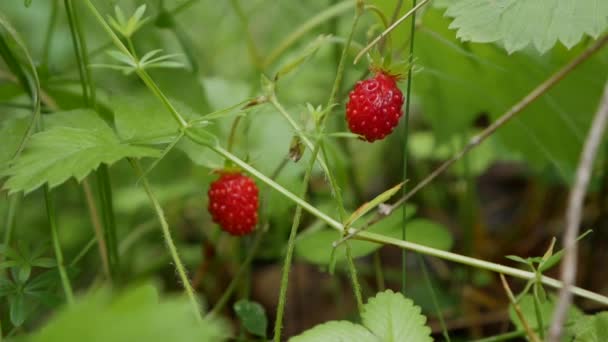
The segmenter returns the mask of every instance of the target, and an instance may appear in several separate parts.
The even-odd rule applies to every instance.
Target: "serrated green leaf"
[[[318,325],[306,331],[300,335],[291,338],[288,342],[317,342],[321,341],[326,342],[343,342],[347,341],[352,342],[378,342],[382,341],[365,328],[360,325],[352,323],[348,321],[333,321]]]
[[[433,341],[431,337],[431,329],[425,325],[427,320],[425,316],[421,314],[421,308],[414,305],[412,300],[404,297],[402,294],[387,290],[387,291],[379,293],[366,304],[361,315],[363,325],[369,329],[381,341],[389,342],[412,341],[420,342]]]
[[[462,40],[482,43],[497,42],[505,47],[507,51],[511,53],[533,45],[539,52],[543,53],[552,48],[559,41],[569,49],[579,42],[586,34],[596,39],[608,26],[608,2],[601,0],[581,0],[573,1],[551,0],[505,0],[501,1],[479,0],[454,0],[447,6],[446,15],[454,19],[449,28],[458,30],[457,36]]]
[[[404,181],[391,188],[385,191],[370,201],[365,203],[355,210],[343,225],[349,227],[360,218],[371,210],[375,208],[379,205],[385,202],[389,199],[396,193],[400,190],[404,183]]]
[[[184,299],[159,300],[156,291],[150,286],[144,286],[130,290],[113,300],[109,291],[98,291],[79,299],[75,304],[56,313],[46,325],[30,338],[32,342],[79,342],[84,341],[95,342],[166,341],[182,342],[199,341],[224,341],[229,334],[225,324],[220,321],[208,320],[198,323],[192,315],[190,304]]]
[[[258,303],[245,300],[240,300],[234,304],[234,310],[247,331],[255,335],[262,337],[266,337],[267,321],[266,313],[263,306]]]
[[[114,112],[114,118],[117,132],[120,137],[125,140],[146,141],[150,143],[165,143],[178,133],[179,126],[167,109],[161,105],[157,99],[147,93],[138,93],[131,95],[123,95],[112,97],[110,105]],[[190,120],[201,118],[193,109],[179,101],[171,99],[171,102],[178,111],[185,119]]]
[[[44,131],[34,134],[31,138],[24,153],[4,172],[0,176],[9,176],[4,186],[12,193],[22,191],[26,193],[30,192],[42,185],[47,184],[52,188],[61,184],[73,177],[79,182],[102,163],[110,165],[121,159],[129,157],[134,158],[151,157],[158,156],[158,151],[150,148],[130,145],[120,141],[113,131],[95,112],[88,110],[76,110],[61,113],[59,117],[76,117],[70,126],[53,126]]]
[[[578,319],[570,330],[574,336],[573,342],[600,342],[604,341],[608,335],[608,312],[604,311],[592,316],[583,316]]]

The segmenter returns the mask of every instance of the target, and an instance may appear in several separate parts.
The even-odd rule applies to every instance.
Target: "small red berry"
[[[220,178],[211,183],[208,193],[209,200],[208,209],[214,222],[218,223],[223,230],[233,235],[239,236],[248,234],[253,231],[257,223],[258,216],[257,212],[258,206],[258,187],[252,179],[238,172],[221,172]]]
[[[350,130],[354,133],[361,135],[369,142],[382,139],[392,132],[394,128],[398,125],[399,120],[403,113],[402,108],[404,100],[402,93],[397,86],[396,77],[383,72],[379,72],[372,78],[357,82],[354,88],[349,95],[349,100],[346,106],[346,117]]]

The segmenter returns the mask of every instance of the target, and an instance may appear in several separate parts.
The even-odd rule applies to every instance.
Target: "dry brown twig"
[[[530,327],[522,312],[520,307],[508,284],[504,275],[500,273],[500,278],[503,286],[515,311],[525,330],[527,334],[531,341],[536,342],[541,342],[541,341],[537,334]]]
[[[574,284],[577,270],[577,237],[579,234],[579,227],[581,220],[584,199],[591,176],[594,162],[598,150],[608,121],[608,82],[606,82],[602,98],[585,142],[579,163],[577,168],[575,182],[569,197],[569,202],[566,214],[566,228],[563,235],[564,255],[561,267],[561,279],[563,283],[563,287],[560,291],[559,298],[550,329],[549,342],[560,341],[567,312],[572,300],[572,293],[570,290]]]

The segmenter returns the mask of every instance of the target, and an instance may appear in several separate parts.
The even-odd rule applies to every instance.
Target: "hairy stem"
[[[165,217],[163,209],[155,196],[151,188],[147,178],[143,175],[143,171],[138,161],[130,159],[132,165],[140,177],[146,193],[152,204],[162,229],[163,237],[168,248],[173,261],[175,265],[176,270],[189,299],[193,312],[198,320],[202,322],[202,317],[198,301],[194,290],[192,287],[184,266],[180,258],[176,247],[173,241],[169,227]]]
[[[297,205],[295,211],[294,217],[287,245],[286,255],[284,259],[281,280],[277,310],[274,328],[274,342],[280,342],[281,340],[282,325],[287,296],[287,292],[290,272],[295,245],[295,241],[302,214],[302,205]],[[305,173],[303,181],[301,193],[299,198],[304,198],[308,190],[308,185],[315,162],[315,158],[311,158]],[[313,153],[314,156],[318,151],[320,146],[317,144]]]

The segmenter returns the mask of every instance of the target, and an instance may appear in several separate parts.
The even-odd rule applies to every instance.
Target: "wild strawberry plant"
[[[556,229],[541,213],[531,219],[542,232],[492,235],[505,227],[485,216],[495,199],[484,197],[480,183],[496,164],[518,165],[548,198],[550,189],[572,185],[589,128],[602,100],[608,62],[608,2],[593,0],[428,1],[364,0],[324,1],[136,1],[51,0],[0,3],[0,165],[2,232],[0,251],[0,339],[44,341],[219,341],[223,340],[380,341],[480,340],[495,341],[524,336],[537,341],[562,337],[577,341],[603,340],[607,327],[603,306],[608,305],[603,278],[589,290],[562,285],[553,269],[573,247],[554,252]],[[453,317],[479,317],[482,310],[508,307],[512,330],[504,334],[471,318],[459,329]],[[589,191],[605,189],[605,155],[601,152]],[[587,300],[567,305],[565,324],[552,317],[564,303],[555,290]],[[301,300],[324,305],[295,319],[293,306]],[[604,222],[602,191],[589,201],[599,203],[597,224]],[[543,211],[531,195],[521,195],[534,212]],[[587,255],[604,247],[599,239],[591,243]],[[274,270],[269,282],[263,278],[265,269]],[[503,249],[501,245],[515,241],[518,248]],[[502,255],[525,250],[526,257]],[[183,287],[184,298],[170,295]],[[522,249],[531,243],[544,247]]]

